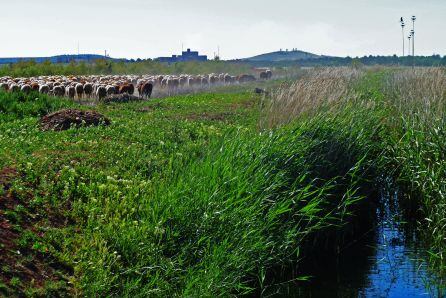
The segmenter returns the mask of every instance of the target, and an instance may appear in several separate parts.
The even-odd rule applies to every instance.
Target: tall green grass
[[[257,135],[230,133],[221,141],[211,142],[209,151],[201,158],[178,162],[173,155],[161,179],[151,182],[135,182],[109,178],[84,184],[80,183],[81,175],[72,171],[72,183],[66,186],[80,202],[74,206],[76,218],[82,218],[82,233],[79,237],[80,248],[76,270],[79,277],[79,287],[85,295],[106,295],[212,296],[250,293],[263,285],[266,272],[273,267],[290,265],[312,249],[325,248],[333,251],[342,243],[347,231],[355,227],[345,225],[359,215],[365,191],[364,169],[371,167],[364,162],[373,151],[364,141],[372,135],[377,135],[377,131],[351,131],[346,119],[325,119],[327,126],[321,126],[322,120],[292,126],[276,132]],[[342,132],[334,131],[331,124],[347,125]],[[357,146],[363,143],[367,146],[363,148]]]

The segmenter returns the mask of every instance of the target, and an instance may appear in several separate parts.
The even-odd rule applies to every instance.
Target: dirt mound
[[[124,103],[132,101],[142,101],[143,99],[143,98],[132,95],[127,94],[129,93],[123,93],[125,94],[121,94],[111,95],[99,100],[102,103],[110,103],[114,102],[119,103]]]
[[[93,111],[84,111],[73,109],[64,109],[45,116],[40,119],[40,126],[42,130],[49,130],[60,131],[69,129],[70,127],[74,127],[78,128],[80,127],[89,126],[110,125],[110,120],[101,114],[97,112]]]

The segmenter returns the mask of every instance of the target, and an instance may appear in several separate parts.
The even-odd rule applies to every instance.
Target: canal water
[[[303,267],[300,274],[304,273],[309,276],[309,280],[304,282],[288,282],[267,290],[264,296],[281,297],[414,297],[446,297],[435,284],[434,279],[428,272],[426,264],[420,260],[427,255],[425,247],[418,241],[415,233],[409,228],[411,223],[403,223],[398,209],[398,191],[383,191],[380,206],[376,209],[377,225],[368,232],[360,236],[358,240],[344,247],[337,258],[320,256],[309,261],[303,261]]]

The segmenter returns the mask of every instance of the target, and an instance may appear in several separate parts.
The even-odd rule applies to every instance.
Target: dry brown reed
[[[346,99],[355,95],[351,88],[354,81],[363,75],[364,71],[358,69],[343,67],[334,68],[314,69],[290,85],[285,85],[272,92],[270,97],[265,97],[263,105],[263,115],[261,118],[261,128],[268,128],[276,127],[288,123],[294,119],[304,115],[310,115],[324,106],[330,108],[335,106]]]
[[[414,69],[406,68],[395,71],[388,75],[385,83],[383,92],[386,98],[387,103],[397,109],[398,115],[412,116],[416,116],[420,124],[424,124],[428,121],[439,120],[444,119],[446,103],[446,68],[430,67],[428,68],[418,68]]]

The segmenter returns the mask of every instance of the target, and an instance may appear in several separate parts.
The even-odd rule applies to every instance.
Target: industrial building
[[[170,57],[161,57],[154,59],[157,61],[162,62],[173,63],[177,62],[198,61],[206,61],[208,60],[206,55],[199,55],[199,51],[191,51],[191,49],[187,49],[187,51],[183,51],[181,55],[173,55]]]

